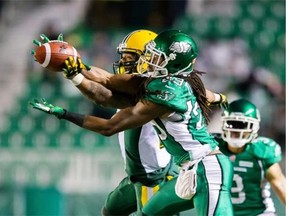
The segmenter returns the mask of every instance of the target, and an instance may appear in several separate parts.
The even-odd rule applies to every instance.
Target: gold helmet
[[[145,45],[150,41],[155,39],[157,35],[155,32],[149,30],[139,29],[141,30],[136,30],[126,35],[122,42],[118,45],[117,50],[117,51],[120,55],[120,60],[114,63],[113,65],[114,73],[118,74],[131,73],[138,73],[137,69],[137,65],[139,57],[143,54],[145,49]],[[122,59],[123,53],[129,53],[133,55],[134,55],[134,57],[133,61],[129,61],[125,60]]]

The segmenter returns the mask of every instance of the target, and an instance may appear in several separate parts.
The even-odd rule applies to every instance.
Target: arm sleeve
[[[81,127],[83,127],[84,118],[85,116],[81,114],[69,112],[70,111],[65,110],[65,112],[63,116],[61,118],[71,122]]]

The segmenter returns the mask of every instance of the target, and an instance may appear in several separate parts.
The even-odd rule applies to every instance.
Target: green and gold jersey
[[[229,157],[234,167],[234,172],[233,183],[231,193],[233,206],[235,215],[257,215],[266,212],[275,212],[274,204],[271,198],[270,185],[265,177],[268,168],[272,165],[279,162],[282,159],[280,146],[272,139],[264,137],[259,137],[252,142],[246,145],[246,147],[244,151],[238,154],[234,154],[229,151],[227,147],[227,143],[222,139],[220,134],[214,134],[219,144],[220,150]]]
[[[151,123],[148,123],[138,128],[129,129],[123,132],[119,133],[119,141],[121,152],[125,162],[125,170],[129,177],[132,182],[137,182],[147,186],[153,186],[158,184],[164,180],[170,169],[171,156],[161,144],[159,139]]]
[[[144,98],[154,103],[166,106],[174,111],[170,116],[164,119],[160,118],[154,119],[152,122],[159,137],[169,153],[174,156],[175,161],[179,166],[183,161],[200,159],[208,154],[213,150],[218,148],[218,144],[214,137],[208,133],[202,112],[198,104],[195,96],[189,84],[184,79],[173,77],[152,79],[146,86],[147,92]]]

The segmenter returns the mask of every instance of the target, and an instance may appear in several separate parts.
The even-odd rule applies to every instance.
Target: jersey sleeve
[[[254,153],[258,158],[262,159],[263,163],[266,168],[268,168],[272,165],[281,161],[282,160],[282,156],[281,149],[280,145],[273,140],[269,138],[265,137],[258,137],[254,142],[253,140],[252,146]]]
[[[163,78],[164,79],[154,79],[150,81],[146,87],[147,92],[146,93],[144,97],[144,99],[154,102],[154,103],[166,106],[175,111],[183,113],[187,110],[187,102],[186,104],[189,89],[184,86],[188,84],[182,79],[176,78],[172,78],[168,80]]]

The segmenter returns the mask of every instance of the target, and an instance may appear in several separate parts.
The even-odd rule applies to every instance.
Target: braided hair
[[[183,79],[187,82],[188,82],[192,89],[196,97],[196,99],[202,111],[205,121],[206,125],[209,121],[209,112],[212,110],[209,108],[209,104],[206,95],[206,90],[204,85],[200,77],[202,74],[206,74],[203,72],[193,69],[193,72],[188,75],[189,76],[185,75],[185,76],[180,74],[175,77],[177,77]],[[136,101],[144,98],[142,98],[144,94],[158,94],[162,91],[154,91],[156,92],[147,91],[146,86],[150,81],[153,78],[149,77],[148,77],[145,82],[143,82],[141,86],[142,86],[138,92]]]
[[[194,93],[196,97],[196,99],[202,111],[202,113],[205,119],[205,120],[206,125],[209,121],[209,112],[212,110],[209,108],[208,101],[206,95],[206,90],[204,85],[200,77],[203,74],[205,74],[205,72],[203,72],[193,69],[193,72],[191,73],[187,76],[182,76],[183,79],[187,81],[193,90]]]

